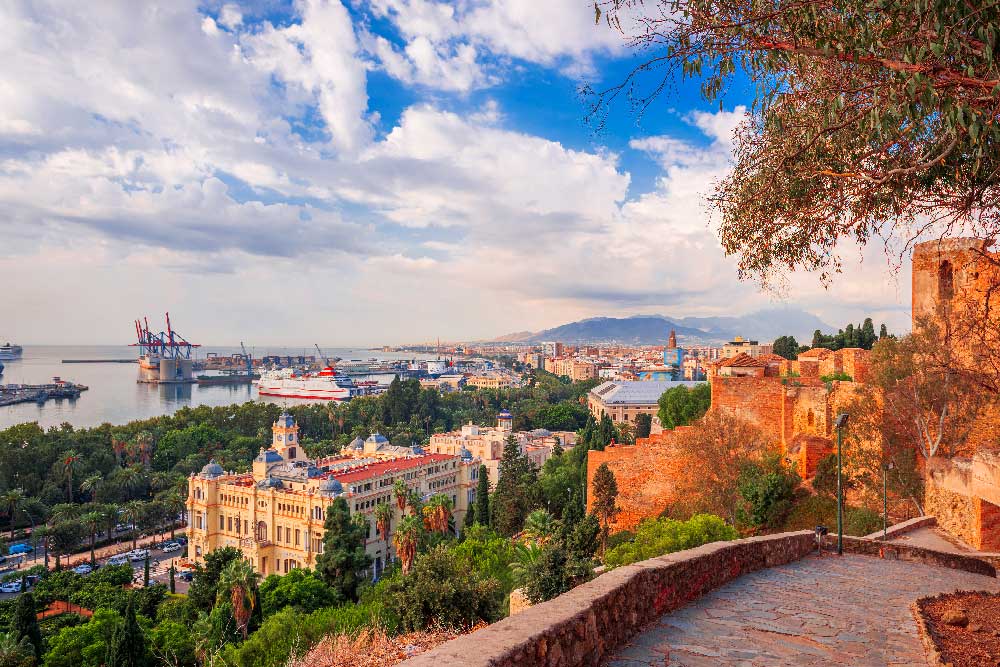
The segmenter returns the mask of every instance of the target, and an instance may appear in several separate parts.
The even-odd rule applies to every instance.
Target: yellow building
[[[514,379],[506,373],[495,372],[479,375],[473,375],[466,380],[466,385],[481,389],[504,389],[512,387],[514,383]]]
[[[189,478],[189,558],[202,563],[206,554],[225,546],[239,547],[261,575],[283,574],[295,568],[315,566],[316,556],[322,552],[326,509],[336,497],[344,497],[352,514],[364,516],[369,527],[365,546],[377,575],[393,557],[391,536],[402,515],[393,496],[393,484],[399,479],[423,497],[442,493],[453,500],[455,525],[461,527],[466,511],[474,499],[479,464],[469,455],[426,454],[419,448],[394,447],[378,434],[349,446],[347,455],[317,460],[308,459],[298,443],[298,427],[291,416],[283,413],[273,425],[272,447],[261,450],[253,463],[250,473],[227,473],[213,461]],[[384,501],[393,511],[387,541],[376,531],[373,515],[375,506]]]

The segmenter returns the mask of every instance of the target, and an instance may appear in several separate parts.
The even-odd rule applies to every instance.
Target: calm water
[[[258,400],[256,387],[252,385],[217,386],[140,384],[136,382],[137,364],[116,363],[62,364],[62,359],[128,359],[136,356],[136,348],[125,346],[25,346],[23,356],[20,360],[3,361],[5,368],[0,383],[39,384],[50,382],[54,375],[89,387],[78,400],[51,400],[42,405],[27,403],[0,408],[0,429],[19,423],[35,421],[46,428],[67,422],[76,427],[90,427],[106,422],[121,424],[134,420],[169,414],[184,406],[210,405],[215,406]],[[401,354],[358,348],[323,349],[326,355],[346,359],[399,359],[432,358],[432,355]],[[270,354],[290,355],[316,354],[308,348],[281,348],[254,349],[255,357]],[[206,347],[198,349],[198,356],[202,358],[208,351],[227,355],[240,351],[236,348]],[[264,397],[260,400],[284,404],[296,403],[296,399]],[[392,377],[372,376],[382,382]]]

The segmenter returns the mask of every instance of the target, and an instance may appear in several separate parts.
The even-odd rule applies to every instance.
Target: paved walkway
[[[889,541],[891,543],[926,548],[947,553],[966,554],[977,551],[936,527],[925,527],[913,530]]]
[[[711,667],[725,666],[752,667],[849,665],[859,667],[924,665],[924,654],[909,607],[917,597],[959,589],[1000,590],[1000,579],[908,562],[853,555],[819,557],[812,556],[785,566],[745,575],[664,617],[606,663],[610,667]]]

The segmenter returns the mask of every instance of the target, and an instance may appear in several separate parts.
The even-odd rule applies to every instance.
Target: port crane
[[[253,364],[252,357],[247,351],[242,340],[240,344],[244,358],[246,362],[247,372],[247,377],[253,377]]]
[[[331,363],[329,359],[324,355],[322,351],[317,344],[314,343],[314,346],[320,358],[324,363],[324,367],[330,367]]]

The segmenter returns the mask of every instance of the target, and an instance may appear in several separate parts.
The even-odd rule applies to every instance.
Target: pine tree
[[[365,551],[366,527],[361,523],[364,519],[356,520],[350,516],[349,506],[344,498],[336,498],[327,510],[324,526],[323,552],[316,557],[316,571],[324,581],[334,589],[342,600],[356,601],[358,587],[365,578],[364,570],[370,565],[371,560]]]
[[[175,569],[172,564],[169,569],[169,590],[171,594],[176,594],[175,575]]]
[[[108,648],[106,667],[145,667],[148,663],[145,637],[137,621],[134,603],[134,594],[129,594],[124,615],[124,623],[117,627],[111,638]]]
[[[470,505],[466,512],[463,523],[463,528],[467,529],[473,526],[476,522],[476,506],[474,502],[472,505]]]
[[[594,474],[593,485],[593,497],[592,510],[601,523],[601,552],[603,556],[611,523],[620,511],[616,504],[618,489],[614,475],[606,463],[602,463]]]
[[[150,563],[149,556],[148,553],[144,560],[144,564],[143,579],[144,586],[148,586],[150,579]]]
[[[485,465],[480,465],[478,472],[478,479],[475,500],[474,518],[477,524],[486,525],[490,524],[489,491],[489,485],[488,470]]]
[[[603,414],[599,423],[597,434],[597,439],[592,448],[599,450],[604,450],[607,445],[614,439],[616,431],[613,423],[611,419],[607,414]]]
[[[23,592],[18,598],[15,605],[13,618],[11,622],[11,629],[18,641],[25,637],[32,644],[37,662],[41,660],[43,645],[41,631],[37,622],[34,595],[30,592]]]
[[[870,317],[864,320],[861,330],[862,334],[861,346],[865,349],[871,349],[876,339],[873,321]]]
[[[886,324],[883,323],[880,328],[879,339],[881,340],[886,338],[889,336]]]
[[[522,529],[526,516],[534,508],[537,495],[537,472],[533,463],[522,453],[519,445],[513,436],[508,436],[503,455],[499,465],[499,479],[491,504],[491,523],[494,529],[503,536],[512,536]]]

